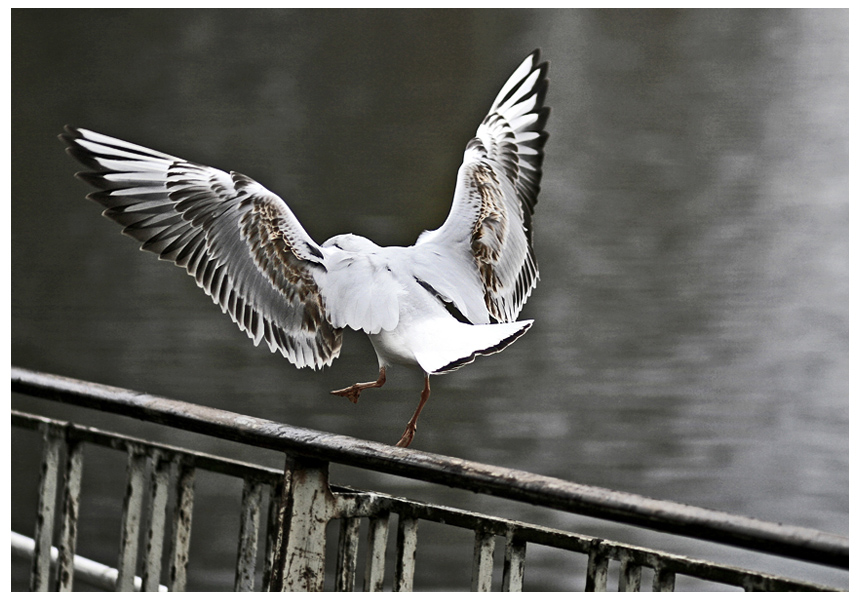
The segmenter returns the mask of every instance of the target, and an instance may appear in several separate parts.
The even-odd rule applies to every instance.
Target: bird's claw
[[[331,391],[331,394],[347,398],[351,402],[357,405],[361,391],[362,390],[355,385],[351,386],[343,389]]]
[[[356,383],[348,387],[339,390],[331,391],[331,394],[344,397],[351,401],[352,403],[357,404],[361,391],[365,389],[382,387],[384,384],[386,379],[385,374],[385,368],[381,366],[378,379],[374,382],[360,383]]]
[[[409,446],[412,441],[417,428],[411,424],[409,424],[403,434],[400,440],[396,444],[397,447],[405,448]]]

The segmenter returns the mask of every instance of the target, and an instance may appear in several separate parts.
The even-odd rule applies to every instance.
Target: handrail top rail
[[[844,569],[849,567],[849,538],[807,528],[778,524],[708,509],[585,485],[517,470],[314,430],[134,391],[21,368],[13,365],[11,369],[12,391],[81,407],[90,408],[313,459],[354,466],[496,496],[572,513],[634,525],[650,529]]]

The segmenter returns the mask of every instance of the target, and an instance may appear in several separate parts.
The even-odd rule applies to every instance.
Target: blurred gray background
[[[422,230],[436,228],[446,217],[462,152],[501,85],[524,56],[539,46],[551,64],[549,140],[534,230],[542,280],[522,314],[537,321],[529,334],[505,351],[433,381],[433,395],[422,416],[414,448],[770,520],[848,535],[848,11],[164,11],[14,10],[12,14],[12,364],[115,385],[307,427],[390,443],[397,441],[419,398],[421,373],[394,368],[385,388],[364,393],[357,407],[327,391],[376,377],[376,358],[364,334],[347,333],[341,358],[324,372],[302,371],[249,341],[182,271],[140,251],[83,196],[89,192],[56,137],[67,122],[252,177],[284,198],[317,242],[350,230],[384,244],[410,244]],[[231,587],[241,487],[198,480],[189,587],[196,590]],[[638,543],[661,544],[673,552],[700,551],[692,543],[625,531],[573,517],[333,466],[332,480]],[[93,451],[85,468],[79,553],[112,564],[118,547],[124,458]],[[13,396],[14,407],[282,467],[282,458],[121,419]],[[471,539],[454,552],[446,532],[419,535],[418,589],[469,588]],[[12,432],[12,527],[32,536],[38,471],[38,435]],[[525,589],[560,590],[582,583],[566,556],[530,546]],[[706,547],[705,556],[847,587],[847,573]],[[13,562],[13,590],[26,585],[27,566]]]

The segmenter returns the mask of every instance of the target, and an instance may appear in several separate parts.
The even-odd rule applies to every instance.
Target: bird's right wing
[[[284,201],[252,179],[237,173],[228,173],[87,130],[67,127],[61,138],[68,144],[68,152],[93,171],[77,175],[100,190],[87,196],[105,207],[104,215],[124,227],[123,233],[143,243],[141,247],[183,268],[256,344],[265,339],[271,351],[279,351],[297,367],[322,368],[339,355],[343,332],[328,322],[323,299],[314,273],[325,272],[325,251],[310,238]]]
[[[468,144],[458,174],[453,203],[447,219],[438,230],[422,233],[415,247],[430,247],[451,265],[447,270],[461,270],[463,265],[469,265],[473,273],[471,280],[462,277],[456,286],[471,289],[471,297],[480,299],[485,306],[475,311],[473,302],[458,304],[473,322],[513,322],[536,284],[538,269],[532,245],[532,218],[540,186],[544,148],[548,135],[545,129],[549,111],[544,105],[548,84],[548,63],[540,61],[540,54],[536,50],[524,60],[502,87],[476,134]],[[438,290],[453,300],[452,286],[439,284]]]

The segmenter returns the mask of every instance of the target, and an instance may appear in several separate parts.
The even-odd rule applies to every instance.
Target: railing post
[[[284,486],[282,535],[276,558],[270,590],[287,591],[323,591],[325,568],[326,526],[335,510],[335,500],[328,486],[328,462],[295,456],[288,464],[285,475],[289,480]]]

